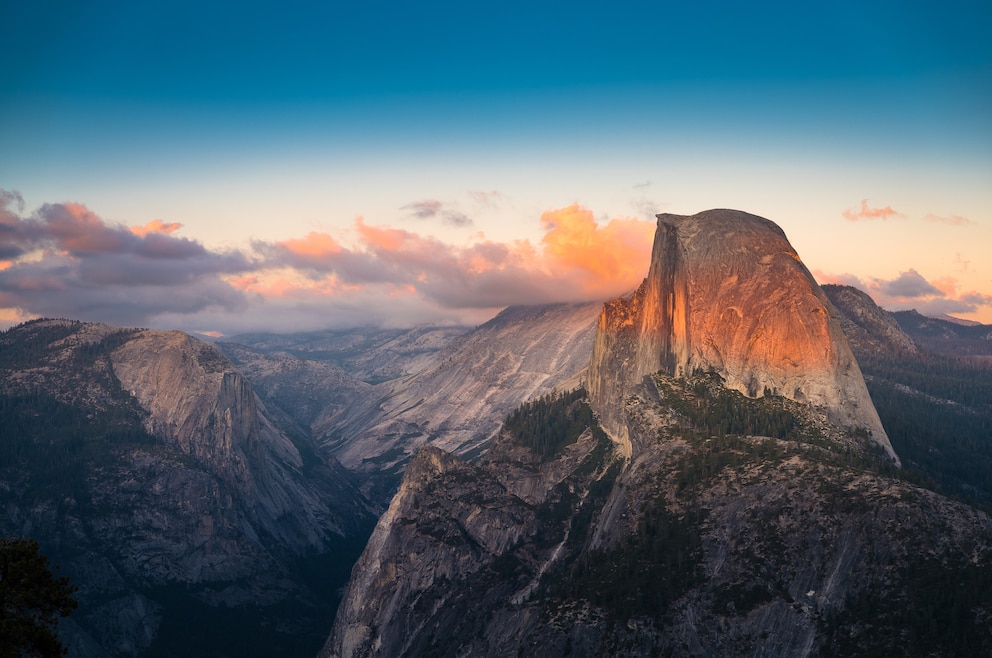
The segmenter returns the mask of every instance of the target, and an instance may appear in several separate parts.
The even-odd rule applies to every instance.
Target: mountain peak
[[[894,460],[898,462],[868,394],[861,372],[824,294],[776,223],[741,211],[720,209],[689,216],[666,214],[659,215],[648,277],[631,296],[607,302],[599,318],[589,378],[589,394],[605,428],[629,453],[633,448],[623,417],[623,399],[648,376],[657,372],[676,377],[687,376],[697,371],[713,371],[723,378],[727,387],[753,397],[771,393],[820,408],[831,422],[845,429],[865,433]]]

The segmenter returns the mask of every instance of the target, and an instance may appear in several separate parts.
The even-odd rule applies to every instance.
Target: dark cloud
[[[448,210],[443,214],[443,218],[446,223],[459,227],[467,227],[473,225],[474,221],[462,212]]]
[[[960,300],[964,303],[974,306],[992,306],[992,295],[983,294],[978,292],[973,291],[962,295],[961,294]]]
[[[914,269],[910,269],[902,273],[895,279],[889,281],[877,280],[877,289],[886,295],[893,297],[914,298],[932,296],[943,296],[943,292],[931,284]]]
[[[399,209],[408,211],[417,218],[424,219],[436,217],[441,210],[443,205],[439,200],[428,199],[404,205]]]
[[[214,307],[231,310],[245,307],[245,294],[229,285],[220,277],[254,270],[259,265],[239,252],[212,252],[198,242],[154,230],[175,231],[177,224],[154,223],[135,232],[124,226],[110,225],[80,203],[45,204],[29,217],[22,217],[10,207],[20,200],[14,193],[0,193],[0,258],[10,262],[0,273],[0,308],[15,308],[28,315],[70,317],[146,327],[160,313],[191,313]],[[38,256],[27,259],[16,259],[33,251]]]
[[[452,226],[461,227],[465,227],[472,226],[474,222],[472,219],[460,211],[448,208],[444,208],[444,204],[441,201],[433,199],[428,199],[404,205],[399,209],[408,211],[415,217],[421,219],[437,218]]]

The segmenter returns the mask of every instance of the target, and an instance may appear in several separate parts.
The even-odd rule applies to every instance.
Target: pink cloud
[[[966,217],[958,215],[944,215],[928,214],[923,218],[926,220],[932,222],[940,223],[957,226],[961,226],[976,223]]]
[[[544,212],[540,220],[546,231],[542,239],[544,255],[553,271],[580,277],[578,284],[588,290],[623,289],[634,289],[647,273],[656,223],[632,219],[614,219],[601,227],[595,222],[592,212],[574,203],[566,208]]]
[[[289,317],[303,326],[440,321],[478,323],[507,305],[589,301],[609,298],[634,290],[647,271],[655,222],[623,218],[598,222],[591,211],[578,205],[550,209],[537,218],[544,232],[540,241],[493,242],[480,233],[458,246],[412,231],[368,223],[359,217],[343,238],[319,231],[279,241],[253,243],[251,252],[211,250],[194,240],[176,235],[182,224],[154,220],[142,226],[112,225],[81,203],[45,204],[29,216],[21,216],[19,197],[6,192],[0,198],[0,309],[9,314],[69,317],[133,326],[161,326],[168,321],[230,334],[251,326],[291,328]],[[479,200],[503,201],[499,193],[488,193]]]
[[[213,307],[231,309],[243,308],[245,295],[220,279],[223,274],[253,270],[256,264],[238,252],[212,252],[194,240],[170,236],[180,225],[153,221],[140,228],[109,224],[80,203],[44,204],[28,218],[10,208],[17,197],[9,193],[0,196],[0,252],[7,267],[0,268],[0,309],[18,309],[22,315],[41,315],[96,320],[129,325],[148,326],[150,319],[164,312],[187,313]]]
[[[183,225],[177,222],[169,223],[165,223],[158,219],[154,219],[142,226],[132,226],[128,227],[131,233],[139,237],[144,237],[151,233],[155,233],[170,234],[180,229]]]
[[[886,220],[893,218],[904,218],[903,214],[896,211],[889,206],[882,208],[873,208],[868,206],[868,199],[863,199],[859,208],[853,208],[843,211],[843,216],[850,221],[871,220],[877,219]]]
[[[337,295],[343,286],[377,286],[390,295],[415,294],[449,309],[498,308],[513,304],[604,299],[635,289],[647,271],[655,223],[629,219],[614,219],[602,226],[596,222],[591,211],[576,205],[547,211],[540,219],[545,233],[539,246],[523,240],[511,243],[492,242],[480,236],[469,246],[456,246],[411,231],[367,224],[361,217],[353,224],[358,243],[348,249],[340,245],[314,253],[300,248],[291,248],[294,242],[256,243],[255,247],[270,266],[307,271],[314,282],[332,276],[338,285],[328,289]]]

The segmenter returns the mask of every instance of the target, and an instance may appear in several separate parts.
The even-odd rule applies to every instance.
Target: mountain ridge
[[[128,329],[63,320],[38,320],[0,333],[0,445],[4,457],[0,462],[0,532],[34,536],[79,588],[80,608],[63,629],[73,655],[135,654],[144,651],[187,652],[196,636],[181,629],[238,620],[253,630],[235,638],[229,628],[209,636],[210,647],[223,640],[250,656],[261,637],[272,648],[316,644],[320,616],[334,608],[334,588],[315,590],[306,573],[323,572],[327,583],[335,583],[333,561],[356,555],[372,524],[372,511],[345,470],[333,461],[323,461],[304,442],[294,441],[272,424],[247,381],[218,350],[183,333]],[[290,611],[299,636],[280,631]]]

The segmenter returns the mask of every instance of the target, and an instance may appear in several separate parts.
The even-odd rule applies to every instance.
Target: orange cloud
[[[407,231],[385,227],[375,227],[366,225],[360,216],[356,219],[355,226],[361,241],[371,247],[388,251],[400,251],[406,245],[420,241],[420,237]]]
[[[945,277],[940,279],[933,279],[929,281],[932,285],[943,293],[947,297],[957,297],[957,279],[953,277]]]
[[[468,246],[456,246],[428,236],[385,226],[369,226],[361,217],[355,220],[356,244],[347,248],[325,235],[310,234],[305,240],[255,244],[256,251],[264,256],[270,274],[261,283],[253,279],[231,280],[232,287],[268,296],[286,296],[292,291],[305,290],[309,293],[334,294],[366,286],[386,296],[413,295],[447,309],[499,308],[514,304],[535,304],[606,299],[635,289],[648,270],[655,223],[631,219],[614,219],[601,226],[588,209],[576,205],[547,211],[540,218],[545,234],[538,246],[524,240],[507,243],[488,241],[480,234]],[[274,272],[296,273],[293,285],[281,287],[269,282]],[[323,281],[325,289],[318,291],[316,281]]]
[[[306,257],[319,258],[340,253],[342,249],[340,245],[333,237],[326,233],[311,232],[301,239],[290,239],[276,244],[297,255]]]
[[[879,219],[886,220],[895,217],[901,218],[905,216],[889,206],[882,208],[873,208],[868,206],[868,199],[862,199],[860,208],[854,208],[843,211],[843,216],[850,221],[869,220]]]
[[[144,237],[151,233],[170,234],[181,228],[183,224],[177,222],[169,223],[165,223],[158,219],[154,219],[143,226],[131,226],[127,229],[135,235],[139,237]]]
[[[564,208],[545,212],[541,217],[542,224],[547,231],[542,240],[544,253],[553,271],[564,274],[571,270],[583,273],[584,285],[592,289],[611,287],[635,288],[647,273],[656,223],[632,219],[613,219],[602,227],[597,224],[591,211],[576,204]]]

